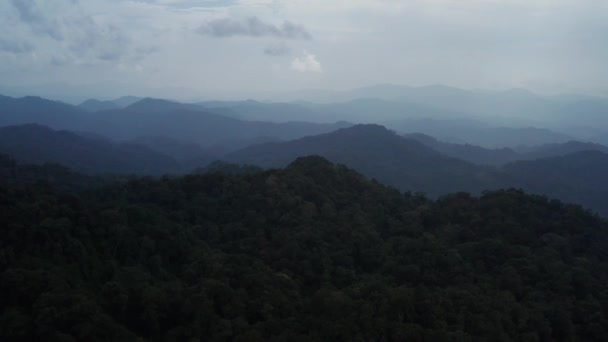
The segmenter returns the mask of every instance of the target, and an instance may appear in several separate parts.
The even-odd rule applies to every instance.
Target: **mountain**
[[[78,105],[78,107],[85,110],[89,112],[97,112],[99,111],[110,110],[119,108],[119,106],[113,102],[111,101],[102,101],[94,99],[89,99],[85,101]]]
[[[608,147],[600,144],[576,141],[571,141],[561,144],[548,144],[524,149],[519,151],[524,158],[518,158],[521,159],[537,159],[548,158],[588,151],[597,151],[605,153],[608,153]]]
[[[608,154],[598,151],[583,151],[564,156],[526,161],[519,161],[505,165],[503,169],[522,187],[531,192],[539,193],[573,203],[580,203],[603,214],[608,215],[608,169]]]
[[[436,120],[455,119],[477,120],[493,126],[544,127],[570,133],[573,126],[593,127],[604,123],[608,103],[607,99],[571,95],[545,96],[536,94],[524,89],[511,89],[503,91],[494,91],[466,90],[440,85],[417,87],[386,84],[359,88],[339,93],[332,92],[325,100],[316,97],[311,100],[286,103],[259,102],[251,100],[245,101],[207,101],[198,104],[208,108],[231,108],[235,117],[250,120],[275,121],[285,122],[290,120],[319,122],[346,121],[361,123],[377,123],[384,124],[388,121],[407,119],[432,119]],[[581,139],[586,137],[576,135]]]
[[[197,105],[180,103],[164,100],[147,98],[138,101],[124,108],[91,113],[77,107],[62,103],[33,97],[20,98],[0,97],[0,126],[36,123],[58,129],[93,133],[116,140],[130,140],[143,136],[162,136],[174,139],[193,142],[205,147],[213,145],[233,146],[230,148],[241,148],[243,142],[262,139],[284,140],[328,132],[351,125],[345,122],[329,124],[319,124],[303,122],[295,122],[275,123],[259,121],[248,121],[227,117],[224,110],[209,110]]]
[[[337,163],[344,164],[369,177],[406,191],[424,192],[434,196],[451,192],[466,191],[477,192],[496,187],[501,183],[491,168],[479,167],[466,162],[445,156],[415,140],[403,138],[379,125],[357,125],[329,133],[286,142],[255,145],[230,154],[224,157],[227,161],[266,167],[283,167],[300,156],[318,155]]]
[[[426,118],[443,119],[456,118],[461,119],[472,118],[466,113],[462,113],[447,109],[438,109],[431,106],[418,104],[405,101],[390,100],[371,98],[358,98],[350,101],[324,104],[314,104],[310,103],[305,106],[318,113],[328,121],[346,121],[360,123],[383,123],[381,122],[409,119],[419,119]]]
[[[608,192],[608,186],[603,177],[605,154],[595,151],[585,151],[572,154],[568,152],[577,150],[572,147],[588,146],[584,144],[574,143],[559,146],[545,147],[545,156],[560,152],[565,154],[557,159],[550,158],[538,159],[542,154],[521,154],[509,149],[493,151],[471,146],[436,143],[435,150],[427,138],[408,139],[377,125],[358,125],[330,133],[284,142],[255,145],[223,156],[227,162],[254,165],[267,168],[282,167],[299,157],[311,155],[318,155],[337,163],[343,164],[383,183],[397,188],[403,191],[422,192],[434,197],[460,191],[478,193],[493,189],[514,187],[580,204],[603,215],[608,215],[608,203],[605,199]],[[495,166],[476,165],[472,162],[492,162]],[[512,162],[520,159],[533,159],[528,161]],[[467,158],[471,163],[454,157]],[[581,184],[581,174],[587,180]],[[585,158],[595,154],[600,153],[594,158]],[[600,171],[591,171],[586,168]]]
[[[591,140],[597,143],[608,146],[608,133],[604,133],[602,134],[601,134],[594,136]]]
[[[444,155],[478,164],[499,165],[520,160],[530,160],[547,158],[566,155],[578,152],[589,151],[600,151],[608,154],[608,147],[598,144],[575,141],[570,141],[565,143],[553,144],[548,144],[537,146],[522,146],[515,149],[508,148],[494,149],[489,149],[474,145],[466,144],[458,144],[442,142],[430,136],[420,133],[414,133],[403,135],[407,138],[416,140]]]
[[[463,113],[470,117],[484,118],[490,120],[506,120],[508,124],[534,124],[538,120],[545,121],[555,117],[555,113],[559,112],[562,105],[575,101],[579,98],[543,96],[536,94],[524,89],[512,89],[501,91],[466,90],[439,84],[419,87],[391,84],[380,84],[339,92],[327,92],[326,96],[317,95],[312,100],[317,102],[320,100],[325,103],[350,101],[360,99],[374,99],[390,101],[405,102],[440,111]],[[306,100],[304,97],[298,100]]]
[[[122,108],[129,106],[144,99],[143,97],[131,96],[124,96],[119,98],[118,98],[111,101],[119,107]]]
[[[571,126],[588,126],[597,129],[608,130],[608,99],[599,98],[595,99],[587,99],[573,102],[565,105],[560,108],[556,116],[566,125]]]
[[[215,113],[219,109],[229,109],[223,115],[229,116],[243,120],[256,121],[281,122],[300,121],[315,122],[319,123],[340,121],[313,110],[303,105],[293,103],[269,102],[262,102],[251,100],[245,101],[235,101],[231,102],[217,101],[209,101],[196,103],[204,108],[213,110]]]
[[[525,89],[512,89],[496,91],[484,90],[466,90],[443,85],[434,85],[417,87],[392,84],[380,84],[344,91],[317,91],[308,94],[304,92],[292,95],[291,99],[325,103],[347,102],[362,99],[374,99],[378,101],[399,102],[407,103],[411,106],[417,106],[426,111],[435,111],[441,113],[460,113],[461,118],[473,118],[497,126],[527,126],[544,127],[567,132],[571,135],[569,128],[582,125],[589,127],[601,126],[606,130],[608,123],[606,117],[608,102],[606,98],[566,94],[556,95],[545,95],[537,94]],[[375,113],[370,113],[367,122],[386,123],[374,121]],[[583,136],[575,136],[580,139],[587,138]],[[445,117],[430,117],[436,119]]]
[[[37,97],[31,97],[16,98],[0,96],[0,126],[17,125],[34,123],[48,126],[59,129],[66,129],[78,131],[87,131],[92,128],[103,128],[106,124],[90,117],[87,112],[77,107],[57,101],[53,101]]]
[[[417,87],[393,84],[378,84],[354,89],[345,92],[342,96],[353,98],[373,98],[389,100],[405,99],[412,100],[419,103],[434,103],[436,108],[441,107],[437,105],[448,101],[448,103],[455,103],[459,101],[465,102],[469,102],[475,97],[475,93],[470,91],[443,85],[433,85]]]
[[[480,197],[457,193],[433,201],[419,195],[405,194],[366,179],[359,174],[318,157],[300,158],[282,170],[240,174],[213,174],[161,179],[137,179],[71,195],[46,187],[13,187],[0,183],[0,256],[0,340],[5,341],[218,341],[604,341],[608,339],[608,223],[577,206],[513,190],[489,192]]]
[[[178,161],[184,169],[191,170],[205,166],[216,159],[217,159],[216,153],[208,149],[204,149],[199,145],[195,143],[181,141],[167,137],[151,136],[147,136],[145,137],[139,137],[133,140],[132,143],[143,146],[155,151],[171,157]]]
[[[447,156],[467,161],[475,164],[488,165],[500,165],[512,161],[523,159],[522,155],[510,148],[493,149],[489,149],[474,145],[466,144],[458,144],[442,142],[428,135],[420,133],[413,133],[404,135],[405,138],[416,140],[438,152]]]
[[[515,127],[495,126],[474,120],[452,119],[446,120],[424,119],[411,119],[386,122],[386,126],[402,134],[421,133],[432,136],[440,140],[452,143],[477,145],[482,147],[491,149],[512,148],[523,146],[531,146],[558,143],[564,143],[575,139],[568,135],[547,129],[532,127]]]
[[[204,111],[200,106],[192,104],[186,104],[173,101],[169,100],[153,98],[144,98],[124,107],[125,112],[143,113],[158,112],[164,112],[180,110],[199,111]]]
[[[113,173],[158,175],[166,173],[176,173],[181,171],[179,164],[172,158],[140,145],[123,143],[117,144],[97,139],[92,139],[67,131],[57,131],[41,125],[30,124],[19,126],[0,127],[0,152],[11,155],[20,162],[33,164],[54,163],[63,165],[78,171],[90,174],[99,173]]]
[[[221,144],[229,144],[234,141],[243,141],[267,137],[281,140],[298,138],[303,136],[324,133],[343,127],[349,126],[349,123],[322,124],[299,122],[276,123],[257,121],[247,121],[228,117],[196,105],[178,103],[169,101],[153,99],[144,99],[123,109],[103,112],[101,118],[106,121],[112,123],[115,128],[99,133],[117,139],[128,139],[132,137],[147,136],[162,136],[196,143],[204,147]]]
[[[51,187],[59,191],[64,192],[74,193],[118,181],[125,181],[129,176],[120,175],[87,175],[81,174],[63,166],[57,164],[47,163],[40,165],[36,165],[19,163],[13,158],[7,155],[0,153],[0,186],[29,187],[41,189]]]
[[[391,120],[396,120],[408,118],[423,118],[427,117],[440,118],[466,118],[471,116],[467,114],[403,101],[372,98],[358,98],[348,101],[325,103],[300,102],[296,103],[272,102],[261,102],[250,100],[229,102],[213,101],[201,102],[196,104],[208,109],[215,109],[222,108],[232,110],[227,114],[237,118],[247,120],[255,120],[277,122],[302,121],[322,123],[345,121],[360,123],[378,123]]]
[[[218,160],[211,163],[203,168],[196,169],[193,173],[196,174],[211,174],[216,173],[237,175],[244,174],[253,174],[258,173],[263,171],[263,169],[259,167],[250,165],[246,165],[234,164],[221,161]]]

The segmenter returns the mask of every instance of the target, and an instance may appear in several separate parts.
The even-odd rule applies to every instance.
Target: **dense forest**
[[[509,1],[487,0],[370,0],[342,1],[240,0],[0,0],[0,147],[0,342],[267,342],[343,341],[353,342],[608,342],[608,19],[608,0]]]
[[[513,189],[484,193],[478,197],[458,192],[432,201],[419,194],[400,192],[319,157],[305,157],[280,170],[237,169],[228,173],[224,164],[200,174],[174,178],[141,178],[93,187],[83,191],[63,191],[60,182],[3,181],[0,187],[0,292],[0,341],[269,341],[608,341],[608,223],[582,208]],[[5,162],[14,179],[25,169]]]

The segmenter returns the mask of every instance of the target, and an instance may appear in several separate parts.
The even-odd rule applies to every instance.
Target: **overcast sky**
[[[608,0],[182,0],[0,0],[0,90],[20,87],[34,92],[49,88],[65,92],[69,85],[80,91],[97,92],[101,98],[121,93],[139,94],[161,92],[168,97],[218,97],[265,96],[269,93],[295,91],[301,89],[343,89],[382,83],[413,85],[443,84],[465,88],[504,89],[519,87],[547,93],[570,92],[608,95]]]

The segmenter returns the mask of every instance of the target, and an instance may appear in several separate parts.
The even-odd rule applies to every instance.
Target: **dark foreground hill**
[[[301,158],[282,170],[236,175],[216,173],[161,180],[143,179],[77,194],[63,194],[46,187],[24,187],[0,186],[0,339],[4,341],[134,341],[274,341],[606,341],[608,337],[608,223],[575,206],[513,190],[486,193],[479,198],[457,193],[433,202],[417,195],[404,194],[365,179],[361,175],[317,157]]]
[[[131,178],[129,176],[119,175],[101,175],[93,176],[83,175],[58,164],[46,163],[42,165],[23,164],[16,161],[11,157],[0,153],[0,184],[14,186],[24,186],[35,185],[45,187],[51,187],[63,192],[79,192],[92,187],[123,180]]]

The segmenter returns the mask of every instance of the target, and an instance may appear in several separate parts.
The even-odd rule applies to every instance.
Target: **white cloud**
[[[317,59],[315,55],[304,51],[303,55],[294,59],[291,64],[292,69],[301,72],[312,72],[321,73],[322,71],[321,63]]]

